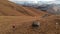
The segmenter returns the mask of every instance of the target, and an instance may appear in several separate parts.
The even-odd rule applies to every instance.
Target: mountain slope
[[[36,16],[40,15],[45,14],[44,12],[36,10],[36,9],[28,7],[23,7],[25,6],[18,5],[12,2],[5,0],[1,0],[0,3],[0,15],[5,16],[21,16],[25,15],[30,16]]]
[[[10,4],[10,2],[6,0],[1,0],[0,3],[0,12],[5,15],[24,15],[20,13],[14,9],[12,8],[16,6],[14,3]]]

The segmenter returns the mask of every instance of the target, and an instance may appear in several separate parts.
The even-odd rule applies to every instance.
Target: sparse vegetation
[[[0,34],[60,34],[60,15],[54,15],[47,13],[49,12],[44,12],[40,10],[35,9],[35,8],[24,6],[26,7],[19,5],[18,5],[12,2],[10,2],[6,0],[1,0],[0,3]],[[32,29],[32,24],[34,20],[34,24],[35,22],[37,23],[33,25],[33,27],[37,27],[37,29],[33,28]],[[56,23],[58,23],[58,26],[56,26]],[[38,24],[39,22],[40,24],[41,25]],[[38,20],[37,22],[35,21]],[[59,11],[59,10],[58,9],[58,11]],[[32,18],[32,16],[33,16],[33,17]],[[46,17],[46,18],[45,19],[45,17]]]

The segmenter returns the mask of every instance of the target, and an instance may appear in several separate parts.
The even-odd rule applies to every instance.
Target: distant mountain
[[[55,4],[57,5],[52,4],[51,6],[50,4],[50,8],[48,8],[47,12],[57,15],[60,15],[60,4]]]
[[[58,1],[55,2],[54,2],[50,1],[50,3],[48,2],[44,2],[38,1],[38,3],[29,2],[25,1],[15,1],[15,3],[25,6],[31,7],[35,8],[39,10],[46,11],[51,14],[60,14],[60,10],[58,9],[60,9],[60,5],[59,2]],[[56,2],[58,2],[57,4]]]
[[[52,4],[52,3],[56,4],[60,4],[60,1],[35,1],[37,2],[33,1],[11,1],[18,4],[27,5],[25,6],[30,5],[28,6],[32,5],[30,6],[35,5],[33,6],[37,5],[37,6],[45,4]]]
[[[45,5],[41,5],[37,7],[36,8],[43,11],[47,11],[48,13],[56,15],[60,15],[60,4],[43,4]]]

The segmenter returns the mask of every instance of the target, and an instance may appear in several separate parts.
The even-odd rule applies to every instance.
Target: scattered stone
[[[33,22],[32,27],[39,27],[40,26],[40,22],[35,22],[37,21]]]

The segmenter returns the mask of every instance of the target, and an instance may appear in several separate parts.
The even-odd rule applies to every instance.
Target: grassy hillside
[[[12,2],[5,0],[1,0],[0,3],[0,15],[5,16],[19,16],[23,15],[32,16],[36,16],[45,14],[47,14],[39,10],[32,8],[28,7],[24,7],[20,5],[18,5]]]
[[[0,3],[0,34],[60,34],[60,16],[58,15],[59,16],[49,14],[46,12],[41,11],[31,7],[26,7],[19,5],[16,4],[8,1],[6,0],[1,0]],[[39,26],[41,26],[37,28],[33,28],[32,25],[33,21],[34,22],[38,20],[40,24]],[[15,28],[12,27],[15,26]],[[32,16],[33,16],[33,17],[32,18]]]

